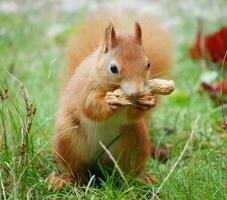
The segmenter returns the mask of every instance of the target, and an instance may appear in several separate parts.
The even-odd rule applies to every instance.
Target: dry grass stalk
[[[26,114],[26,118],[23,122],[22,130],[25,137],[23,143],[19,146],[20,150],[21,160],[24,160],[24,156],[25,154],[27,155],[29,151],[28,149],[29,141],[29,134],[31,130],[33,119],[36,112],[36,109],[32,103],[30,99],[29,94],[23,82],[22,82],[9,72],[8,73],[20,86],[22,93],[23,98],[25,103]]]
[[[4,88],[1,90],[0,91],[0,98],[4,101],[8,99],[8,89]]]
[[[23,127],[23,131],[27,134],[29,134],[32,124],[32,121],[36,111],[36,109],[32,103],[31,102],[29,98],[29,96],[26,89],[24,85],[22,85],[21,88],[23,96],[25,102],[26,112],[27,119]]]
[[[183,157],[185,153],[188,148],[189,144],[191,143],[195,132],[197,128],[198,122],[200,117],[199,114],[196,118],[192,127],[192,130],[188,139],[182,151],[177,160],[172,167],[167,175],[164,179],[161,184],[153,195],[151,199],[151,200],[155,200],[155,199],[160,192],[162,188],[166,182],[170,177],[179,163]]]
[[[114,164],[119,173],[126,184],[128,185],[128,183],[123,173],[114,157],[113,157],[111,153],[104,144],[100,141],[99,142],[100,145],[107,154]]]

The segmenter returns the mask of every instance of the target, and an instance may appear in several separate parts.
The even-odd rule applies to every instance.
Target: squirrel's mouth
[[[129,96],[135,97],[140,95],[144,90],[144,83],[143,81],[138,83],[136,82],[128,81],[124,81],[123,83],[122,81],[121,88],[125,93],[128,97]]]

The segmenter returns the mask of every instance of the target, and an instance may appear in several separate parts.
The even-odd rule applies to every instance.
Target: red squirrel
[[[91,169],[98,160],[105,166],[111,166],[111,160],[105,152],[101,153],[103,150],[99,142],[101,141],[109,150],[116,160],[118,160],[121,169],[128,173],[134,172],[138,176],[144,174],[146,163],[150,155],[150,150],[151,146],[150,139],[148,122],[151,109],[155,104],[155,97],[151,95],[143,95],[144,83],[149,79],[167,74],[172,64],[172,42],[168,32],[161,28],[160,24],[156,20],[149,16],[140,16],[134,17],[127,13],[119,15],[108,11],[96,13],[86,20],[78,34],[70,40],[67,52],[67,67],[63,74],[63,80],[60,98],[60,107],[56,119],[54,141],[54,149],[58,161],[65,171],[74,175],[83,175],[89,169]],[[120,99],[118,95],[113,92],[116,88],[121,88],[127,95],[136,98],[135,103],[133,107],[128,99]],[[99,159],[96,155],[100,155]]]

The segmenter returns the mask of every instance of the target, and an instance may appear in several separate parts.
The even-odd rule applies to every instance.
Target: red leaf
[[[168,157],[169,153],[169,150],[166,148],[155,149],[157,148],[155,147],[151,147],[150,151],[151,155],[151,157],[155,158],[157,156],[158,159],[160,160],[164,160]]]
[[[218,31],[212,34],[208,35],[203,35],[201,31],[199,30],[195,39],[194,43],[189,49],[189,51],[192,57],[196,59],[201,58],[205,58],[216,63],[222,63],[223,60],[225,56],[225,54],[227,50],[227,26],[225,27],[223,27]],[[225,64],[227,64],[227,60],[225,60]]]
[[[223,94],[223,95],[227,94],[227,80],[222,80],[224,81],[218,81],[213,83],[212,86],[214,89],[215,90]]]
[[[212,99],[218,102],[219,103],[226,103],[226,101],[227,100],[223,99],[223,95],[227,95],[227,80],[222,80],[224,81],[217,81],[211,84],[210,84],[203,82],[201,84],[202,88],[207,92],[211,99]]]

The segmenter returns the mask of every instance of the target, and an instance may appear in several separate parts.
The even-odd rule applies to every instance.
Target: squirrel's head
[[[138,22],[135,22],[134,35],[126,34],[121,34],[117,35],[115,31],[114,27],[111,23],[105,30],[105,34],[104,41],[102,45],[99,60],[98,66],[99,75],[101,75],[104,82],[117,85],[129,96],[134,96],[139,94],[143,92],[146,79],[147,79],[150,66],[150,62],[147,57],[142,46],[142,33],[141,28]]]

